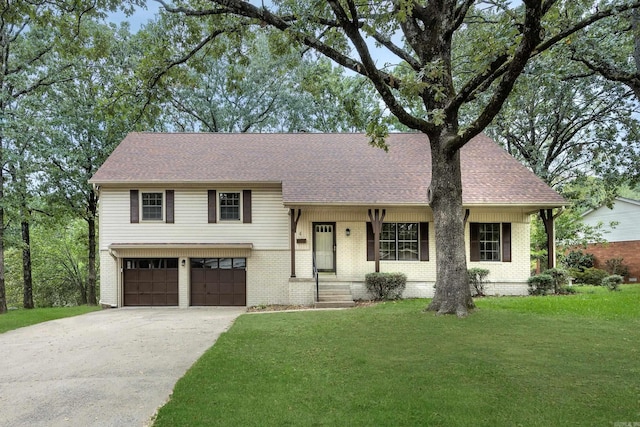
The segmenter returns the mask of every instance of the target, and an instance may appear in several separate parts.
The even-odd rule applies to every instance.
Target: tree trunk
[[[429,135],[431,145],[432,169],[432,178],[429,190],[429,202],[433,212],[434,219],[436,246],[436,260],[437,276],[435,294],[433,300],[426,310],[435,311],[439,314],[455,314],[459,317],[464,317],[475,307],[471,294],[467,272],[465,242],[460,156],[459,149],[452,154],[445,152],[442,147],[447,135]]]
[[[0,133],[0,314],[7,312],[5,284],[5,269],[4,246],[4,209],[3,205],[4,191],[4,174],[2,165],[4,164],[4,157],[2,136]],[[1,110],[0,111],[4,111],[3,106],[0,106]],[[0,128],[0,132],[2,132],[4,128]]]
[[[31,261],[30,238],[30,227],[28,219],[23,219],[21,224],[23,248],[22,252],[23,272],[23,307],[26,309],[34,309],[33,294],[32,269]]]
[[[88,216],[87,220],[88,224],[88,281],[87,286],[88,290],[87,301],[88,305],[97,305],[96,291],[97,285],[96,262],[96,226],[97,202],[95,193],[91,191],[89,197]]]

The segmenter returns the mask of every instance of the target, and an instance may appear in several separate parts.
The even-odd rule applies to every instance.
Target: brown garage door
[[[193,258],[191,262],[191,306],[246,306],[246,258]]]
[[[124,259],[124,306],[178,306],[178,259],[174,258],[152,258],[150,259]]]

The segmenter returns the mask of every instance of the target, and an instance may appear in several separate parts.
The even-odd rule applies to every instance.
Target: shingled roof
[[[370,146],[366,135],[360,133],[338,134],[300,133],[274,134],[175,133],[131,133],[124,139],[89,182],[100,185],[150,185],[155,184],[178,185],[183,184],[282,183],[284,203],[288,205],[319,204],[362,205],[425,205],[427,190],[431,177],[430,147],[426,136],[418,133],[394,133],[387,137],[389,152]],[[539,207],[552,207],[567,204],[562,197],[485,135],[478,135],[461,150],[464,205],[523,205]]]

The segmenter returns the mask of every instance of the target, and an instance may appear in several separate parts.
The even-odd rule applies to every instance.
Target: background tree
[[[153,108],[159,108],[160,117],[153,129],[160,131],[253,132],[268,132],[317,131],[330,132],[363,130],[373,107],[377,104],[374,91],[367,80],[356,76],[346,76],[341,68],[333,66],[327,59],[319,58],[287,42],[282,35],[264,28],[245,34],[240,38],[233,35],[220,35],[214,45],[189,55],[189,60],[184,63],[180,49],[185,30],[206,32],[206,25],[200,20],[183,20],[173,14],[161,13],[157,20],[147,25],[144,30],[148,37],[164,48],[151,54],[154,59],[146,69],[154,80],[162,78],[153,88]],[[157,63],[169,64],[167,69],[156,70]],[[345,94],[355,95],[347,98]]]
[[[25,96],[43,88],[47,87],[64,78],[68,63],[58,62],[52,67],[52,60],[64,54],[70,54],[74,52],[73,42],[76,38],[79,25],[84,20],[93,17],[104,17],[104,10],[114,10],[118,7],[128,7],[139,0],[123,2],[113,0],[85,1],[72,1],[62,0],[57,2],[16,0],[3,2],[0,6],[0,236],[0,313],[6,312],[4,246],[5,214],[4,191],[5,169],[7,160],[5,142],[5,132],[7,128],[7,110]]]
[[[434,215],[437,273],[436,292],[429,309],[441,314],[454,313],[464,317],[474,305],[469,290],[465,254],[461,175],[459,150],[472,138],[486,128],[499,111],[530,58],[598,19],[613,15],[614,11],[610,6],[616,3],[616,12],[639,5],[611,2],[596,14],[576,19],[568,26],[548,34],[543,31],[545,18],[562,12],[566,4],[553,1],[524,0],[520,7],[505,1],[477,2],[473,0],[407,1],[382,1],[365,3],[330,1],[312,3],[284,0],[271,7],[238,0],[212,0],[210,7],[197,3],[179,3],[174,8],[160,1],[169,11],[206,20],[209,30],[208,34],[184,39],[191,47],[187,52],[196,52],[224,33],[238,34],[251,25],[269,26],[285,33],[291,41],[311,48],[346,68],[369,79],[389,111],[403,126],[426,134],[425,144],[430,144],[432,161],[432,180],[427,198]],[[456,34],[477,25],[489,27],[493,35],[491,41],[463,61],[452,62]],[[377,64],[370,47],[375,41],[403,64],[401,75]],[[463,127],[460,123],[461,107],[473,101],[481,102],[475,115]],[[373,144],[383,145],[387,128],[373,122],[368,128]],[[474,20],[474,15],[481,7],[483,15],[491,14],[491,20],[482,19]]]
[[[117,27],[87,21],[80,29],[77,42],[80,53],[70,70],[73,74],[73,79],[50,88],[43,101],[50,106],[51,123],[47,153],[46,184],[51,202],[71,211],[75,217],[84,219],[87,226],[88,251],[86,295],[82,295],[80,303],[97,304],[97,267],[96,255],[97,239],[96,230],[98,210],[98,193],[94,191],[88,181],[120,141],[146,117],[142,111],[145,101],[132,89],[137,83],[134,72],[141,55],[142,49],[137,38],[131,35],[127,26]]]

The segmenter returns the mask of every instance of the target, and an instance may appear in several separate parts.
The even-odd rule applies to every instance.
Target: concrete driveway
[[[184,309],[168,308],[110,309],[79,316],[47,322],[0,334],[0,426],[145,426],[158,408],[167,401],[176,382],[197,359],[202,355],[245,309],[226,307]]]

